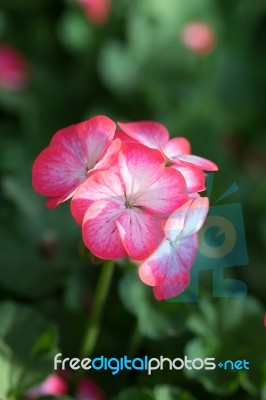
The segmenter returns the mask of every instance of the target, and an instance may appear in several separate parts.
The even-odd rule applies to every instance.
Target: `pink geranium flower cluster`
[[[47,207],[52,208],[72,197],[71,204],[71,211],[76,222],[82,226],[82,234],[85,245],[96,256],[103,259],[117,259],[127,256],[140,262],[139,275],[142,281],[153,287],[155,296],[159,300],[176,296],[186,288],[189,282],[189,272],[197,252],[197,232],[205,220],[208,210],[208,199],[200,197],[198,193],[205,189],[205,171],[215,171],[218,167],[212,162],[199,156],[192,155],[188,140],[182,137],[170,139],[167,129],[157,122],[147,121],[128,123],[118,123],[119,130],[112,120],[104,116],[97,116],[85,121],[58,131],[51,140],[50,145],[39,154],[33,165],[33,187],[39,193],[48,197]]]

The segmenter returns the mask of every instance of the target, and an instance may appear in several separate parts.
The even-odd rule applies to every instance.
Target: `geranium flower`
[[[9,45],[0,45],[0,86],[5,89],[11,91],[18,91],[22,89],[25,84],[27,80],[29,71],[28,64],[24,58],[16,49]]]
[[[185,290],[189,283],[190,275],[190,269],[194,261],[197,250],[197,233],[202,226],[207,216],[209,202],[207,197],[197,197],[189,200],[182,206],[171,214],[167,220],[164,227],[165,236],[158,248],[139,266],[139,275],[141,280],[148,285],[153,286],[154,294],[157,300],[161,300],[175,297]]]
[[[58,396],[66,394],[68,391],[68,384],[58,375],[54,373],[54,374],[50,375],[43,383],[27,392],[25,396],[32,399],[37,398],[43,396]]]
[[[216,40],[215,34],[213,28],[209,25],[203,22],[199,21],[195,21],[187,24],[184,28],[181,34],[181,38],[185,46],[194,52],[203,55],[210,53],[214,49]]]
[[[71,202],[72,215],[78,223],[82,224],[83,240],[92,253],[103,259],[115,259],[128,255],[137,260],[141,260],[149,256],[155,249],[163,238],[163,232],[161,224],[161,218],[166,218],[177,208],[186,202],[188,198],[186,184],[182,174],[173,169],[165,167],[164,156],[157,150],[148,148],[140,144],[128,143],[123,143],[118,158],[118,166],[119,174],[109,171],[95,172],[76,192]]]
[[[102,24],[106,22],[109,16],[110,12],[110,1],[108,0],[77,0],[81,7],[82,7],[88,18],[92,23],[98,25]]]
[[[105,396],[103,392],[92,380],[87,378],[83,378],[79,383],[75,393],[75,400],[104,400]]]
[[[153,121],[139,121],[141,122],[125,123],[118,123],[119,126],[128,136],[150,148],[156,148],[160,150],[165,157],[165,161],[169,163],[184,176],[187,184],[188,190],[191,193],[197,192],[205,190],[205,175],[203,171],[216,171],[218,168],[216,164],[204,158],[190,154],[191,150],[189,141],[185,137],[170,138],[168,130],[161,124]]]
[[[96,116],[88,120],[65,128],[58,131],[53,137],[48,147],[43,150],[37,157],[33,165],[32,178],[33,189],[40,194],[49,197],[46,204],[48,208],[52,208],[72,197],[79,185],[86,180],[87,176],[94,171],[107,168],[111,166],[112,162],[120,148],[120,140],[116,140],[112,142],[115,132],[115,123],[107,117],[103,116]]]

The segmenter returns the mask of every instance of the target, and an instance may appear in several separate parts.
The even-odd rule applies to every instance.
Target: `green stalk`
[[[101,321],[104,307],[109,290],[113,273],[114,267],[114,261],[106,261],[103,266],[96,290],[89,322],[86,331],[83,343],[81,349],[81,357],[87,357],[91,356],[94,351],[95,347],[98,337],[100,329]]]

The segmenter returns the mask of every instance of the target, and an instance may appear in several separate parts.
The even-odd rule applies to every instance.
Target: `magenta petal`
[[[78,189],[73,197],[71,201],[71,211],[73,216],[77,223],[81,224],[84,216],[89,206],[95,201],[102,200],[106,200],[111,201],[118,204],[125,204],[125,197],[123,187],[120,179],[118,175],[110,171],[99,171],[101,172],[96,172],[85,181]]]
[[[120,153],[118,158],[119,170],[124,182],[127,196],[132,196],[147,192],[147,188],[157,181],[160,177],[164,169],[164,158],[158,150],[148,148],[140,144],[122,144]]]
[[[187,166],[180,166],[172,165],[174,166],[170,167],[175,169],[181,173],[185,179],[187,188],[189,193],[199,192],[202,191],[206,189],[205,182],[205,176],[204,171],[198,168]]]
[[[216,164],[209,160],[202,157],[197,156],[188,154],[190,155],[179,155],[179,156],[175,158],[173,156],[172,161],[178,165],[183,166],[185,166],[196,167],[206,171],[216,171],[218,170],[218,166]]]
[[[138,208],[134,208],[126,210],[117,220],[117,225],[122,242],[130,257],[136,260],[140,260],[144,259],[150,255],[158,245],[163,238],[163,232],[160,220],[159,220],[150,214]]]
[[[185,138],[183,137],[179,137],[171,139],[170,139],[163,148],[164,153],[169,157],[174,157],[183,154],[190,154],[191,150],[190,142]]]
[[[185,180],[181,173],[171,168],[165,168],[160,177],[156,182],[145,190],[145,192],[136,197],[136,201],[138,205],[143,207],[147,210],[161,217],[167,217],[175,210],[187,201],[188,197],[188,194],[186,185]]]
[[[96,256],[103,259],[116,259],[121,258],[127,255],[126,251],[121,241],[116,224],[116,219],[124,213],[125,209],[119,204],[108,201],[95,201],[88,209],[84,217],[82,228],[83,241],[90,251]]]
[[[88,378],[83,378],[79,383],[75,393],[75,400],[104,400],[105,396],[102,390],[101,389],[95,382]]]
[[[124,123],[118,123],[118,126],[128,135],[142,144],[148,147],[153,148],[158,148],[157,140],[161,146],[165,145],[169,139],[169,135],[168,131],[162,124],[152,121],[138,121],[140,122]]]

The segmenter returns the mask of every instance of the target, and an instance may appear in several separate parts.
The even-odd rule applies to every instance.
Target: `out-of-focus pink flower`
[[[158,148],[164,156],[166,161],[170,163],[174,169],[178,170],[185,178],[189,192],[191,193],[205,190],[205,175],[203,171],[216,171],[218,168],[216,164],[211,161],[201,157],[190,154],[191,150],[189,141],[185,137],[170,138],[168,130],[161,124],[153,121],[139,121],[141,122],[125,123],[118,123],[119,127],[125,132],[125,134],[142,144],[150,148]]]
[[[66,394],[68,391],[68,385],[65,381],[65,380],[55,373],[51,375],[50,375],[43,383],[27,392],[26,397],[33,399],[42,396],[47,396],[49,395],[58,396]]]
[[[53,136],[49,146],[40,153],[33,164],[32,178],[33,189],[40,194],[49,197],[46,204],[48,208],[52,208],[72,197],[79,185],[86,180],[87,176],[94,171],[101,169],[109,168],[116,157],[116,153],[119,151],[121,142],[118,138],[112,142],[115,132],[115,123],[107,117],[103,116],[96,116],[86,121],[70,126],[59,131]]]
[[[24,58],[16,49],[9,45],[0,45],[0,87],[10,91],[18,91],[22,89],[26,82],[28,77],[28,64]]]
[[[185,290],[189,283],[190,277],[190,271],[196,255],[197,249],[197,233],[202,226],[207,216],[209,203],[207,198],[196,197],[191,199],[178,209],[172,213],[165,223],[164,228],[165,237],[159,246],[139,267],[139,275],[141,280],[148,285],[153,286],[154,294],[157,300],[169,299],[178,295]]]
[[[104,24],[107,20],[109,16],[110,12],[110,0],[77,0],[81,7],[82,7],[88,18],[92,23],[97,25]]]
[[[105,396],[102,390],[91,380],[87,378],[83,378],[80,382],[75,393],[75,400],[105,400]]]
[[[194,52],[200,54],[205,55],[209,53],[214,49],[216,42],[216,37],[213,28],[209,25],[203,22],[195,21],[196,22],[191,22],[186,25],[183,29],[181,33],[181,39],[185,46]]]
[[[81,185],[75,194],[71,202],[72,215],[79,224],[83,223],[82,228],[84,242],[91,252],[98,257],[105,259],[117,259],[127,255],[137,260],[142,260],[150,255],[155,249],[163,238],[161,219],[166,218],[177,208],[187,201],[188,195],[185,180],[181,173],[173,169],[165,167],[164,158],[158,150],[148,148],[140,144],[130,143],[123,143],[118,158],[119,174],[109,171],[96,172]]]

